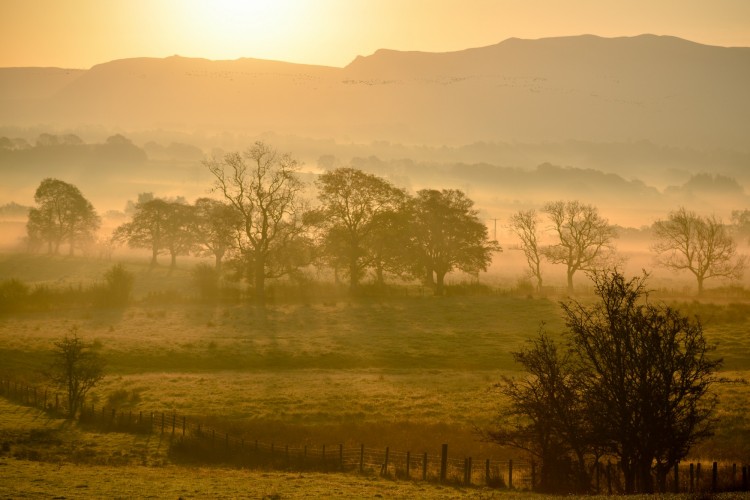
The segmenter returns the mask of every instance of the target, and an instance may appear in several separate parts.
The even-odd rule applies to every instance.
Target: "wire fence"
[[[401,480],[415,480],[496,488],[533,490],[538,486],[537,467],[533,461],[515,460],[476,460],[471,457],[450,457],[448,444],[441,444],[439,453],[418,452],[365,447],[364,443],[355,448],[341,444],[315,446],[282,444],[233,435],[202,423],[196,418],[178,415],[174,412],[151,412],[124,410],[89,404],[82,406],[76,417],[81,424],[107,431],[166,435],[170,440],[170,456],[177,462],[215,463],[246,467],[291,470],[335,471],[374,474]],[[750,466],[712,461],[707,463],[696,462],[676,465],[668,481],[667,490],[675,493],[682,492],[750,491]],[[0,379],[0,395],[23,405],[34,407],[56,416],[68,417],[67,397],[47,388],[43,389],[14,381]],[[610,494],[623,492],[623,479],[618,467],[611,463],[597,465],[593,477],[595,493]]]

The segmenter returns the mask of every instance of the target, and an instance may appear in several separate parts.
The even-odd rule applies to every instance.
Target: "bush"
[[[122,264],[116,264],[104,274],[105,283],[104,292],[101,299],[104,305],[113,306],[124,306],[129,302],[134,282],[134,277],[132,273],[126,270]]]

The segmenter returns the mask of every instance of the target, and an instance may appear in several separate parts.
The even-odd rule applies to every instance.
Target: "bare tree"
[[[716,216],[702,217],[682,207],[675,212],[671,212],[666,220],[660,220],[654,223],[655,242],[651,247],[657,254],[657,264],[676,271],[688,271],[694,275],[697,281],[699,294],[703,293],[705,280],[711,278],[739,279],[744,271],[747,259],[745,255],[737,255],[735,243],[725,225]]]
[[[305,229],[303,222],[305,206],[302,196],[304,185],[297,175],[299,164],[288,154],[282,155],[265,143],[257,142],[241,154],[236,152],[227,154],[222,158],[203,162],[215,178],[214,189],[222,194],[227,201],[236,211],[240,221],[240,230],[236,235],[235,247],[247,266],[249,277],[253,283],[256,300],[262,303],[265,298],[265,279],[279,277],[292,273],[298,266],[302,252],[290,251],[297,248]]]
[[[571,348],[581,363],[581,371],[586,374],[579,386],[584,393],[597,441],[606,446],[608,452],[617,456],[624,475],[626,493],[654,491],[653,472],[662,488],[673,465],[685,457],[692,445],[711,434],[716,397],[709,392],[721,359],[711,359],[710,352],[715,348],[707,343],[700,323],[665,305],[649,303],[645,283],[647,276],[627,280],[617,270],[597,272],[592,275],[599,302],[591,306],[572,301],[562,304],[570,337]]]
[[[576,201],[563,202],[559,201],[545,205],[544,210],[552,224],[552,228],[558,237],[559,243],[543,249],[543,255],[551,262],[557,264],[565,264],[567,268],[567,286],[571,294],[573,290],[573,277],[578,270],[590,271],[603,267],[614,248],[611,241],[616,237],[614,229],[609,225],[608,220],[601,217],[596,207]]]
[[[50,373],[50,379],[60,387],[66,390],[68,398],[68,416],[73,419],[82,406],[86,395],[104,376],[104,361],[91,344],[85,342],[77,336],[77,327],[73,326],[64,338],[54,343],[53,360]]]
[[[694,444],[711,435],[717,399],[711,392],[721,360],[711,358],[712,345],[707,343],[700,323],[665,305],[650,303],[645,287],[646,275],[628,280],[616,270],[591,273],[598,301],[584,304],[573,300],[562,303],[567,329],[567,343],[558,346],[542,332],[529,348],[513,355],[531,376],[521,380],[507,380],[500,385],[508,399],[496,428],[485,434],[495,441],[527,450],[542,459],[542,487],[563,492],[583,492],[591,488],[590,479],[601,456],[616,457],[625,479],[625,493],[653,493],[655,475],[661,491],[665,489],[667,475],[679,461],[685,458]]]
[[[537,290],[541,291],[543,283],[541,271],[541,265],[542,253],[538,243],[537,234],[538,217],[536,211],[532,209],[525,211],[520,211],[513,214],[510,219],[510,227],[513,231],[521,240],[521,247],[525,255],[531,276],[537,279]]]

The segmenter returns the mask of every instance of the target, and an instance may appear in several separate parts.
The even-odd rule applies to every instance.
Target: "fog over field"
[[[160,467],[169,477],[169,496],[281,497],[514,498],[516,493],[594,494],[748,490],[750,343],[750,7],[742,2],[586,2],[437,1],[425,2],[316,0],[67,2],[9,0],[0,5],[0,35],[9,51],[0,55],[0,399],[0,495],[165,496],[158,486]],[[121,472],[138,477],[139,493],[110,478]],[[64,464],[76,484],[63,483],[50,464]],[[693,484],[693,465],[703,462],[703,482]],[[213,473],[243,486],[217,486]]]

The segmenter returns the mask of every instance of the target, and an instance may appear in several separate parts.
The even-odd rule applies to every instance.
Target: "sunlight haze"
[[[439,52],[491,45],[512,37],[531,39],[587,33],[608,37],[640,35],[644,33],[667,34],[706,44],[724,46],[750,46],[750,2],[739,0],[697,1],[693,0],[635,1],[585,0],[562,2],[547,0],[480,0],[469,2],[450,0],[373,1],[299,0],[237,1],[163,0],[100,1],[92,0],[49,1],[4,0],[0,5],[0,28],[7,47],[0,55],[0,67],[46,66],[84,69],[109,60],[133,57],[163,57],[176,54],[217,60],[249,57],[342,67],[359,55],[368,55],[381,48]]]

